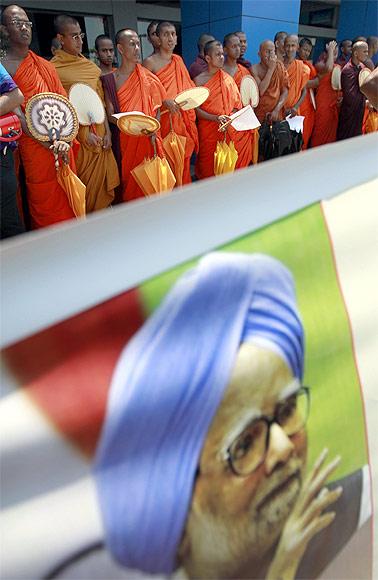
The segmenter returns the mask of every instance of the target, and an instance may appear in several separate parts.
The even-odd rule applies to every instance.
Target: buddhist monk
[[[315,120],[315,112],[314,103],[315,101],[314,90],[318,87],[319,83],[318,74],[313,64],[309,59],[313,48],[311,40],[307,38],[302,38],[299,44],[298,57],[310,70],[310,78],[306,86],[306,95],[300,108],[300,114],[304,116],[303,137],[303,149],[307,149],[313,129]]]
[[[116,104],[119,112],[139,111],[147,115],[155,117],[159,116],[161,106],[166,97],[165,89],[158,78],[147,69],[139,64],[141,57],[140,41],[137,33],[130,29],[122,29],[116,33],[116,46],[121,59],[120,67],[105,77],[112,81],[117,100]],[[122,195],[123,201],[131,201],[145,196],[143,192],[130,172],[145,159],[153,157],[154,153],[154,140],[158,155],[163,155],[160,133],[153,137],[145,136],[131,136],[121,132],[120,139],[122,158]],[[105,98],[109,122],[116,124],[116,120],[112,116],[115,111],[115,101],[110,98],[109,91],[110,81],[105,90]]]
[[[340,54],[335,63],[339,65],[343,68],[345,65],[350,59],[351,54],[352,50],[352,41],[349,39],[345,39],[341,41],[340,46]]]
[[[223,70],[224,58],[223,48],[221,42],[215,40],[207,43],[204,49],[205,58],[208,64],[208,71],[201,74],[194,79],[197,86],[204,86],[209,89],[210,95],[203,105],[196,109],[198,120],[199,146],[199,152],[196,163],[196,174],[199,179],[214,176],[214,154],[218,141],[224,140],[224,134],[219,131],[219,125],[229,120],[229,116],[234,112],[242,108],[241,98],[235,81]],[[229,125],[225,137],[227,142],[233,141],[238,153],[236,168],[240,168],[248,166],[252,158],[252,151],[250,131],[236,131]]]
[[[80,125],[78,139],[81,145],[76,161],[78,174],[81,180],[86,186],[86,209],[87,213],[106,208],[110,206],[114,198],[114,190],[119,184],[119,177],[117,165],[111,147],[111,135],[108,122],[105,115],[105,122],[95,125],[95,132],[88,126]],[[77,20],[67,15],[56,16],[54,23],[57,36],[63,49],[57,51],[52,61],[67,93],[74,83],[83,83],[88,85],[99,95],[100,99],[104,101],[102,85],[100,80],[101,70],[91,61],[87,59],[81,54],[84,35]]]
[[[18,147],[21,165],[25,175],[26,197],[28,216],[24,216],[27,224],[32,229],[39,228],[76,217],[69,204],[66,193],[58,183],[53,154],[49,149],[50,145],[38,142],[28,131],[23,121],[23,134],[18,142]],[[9,48],[2,62],[23,94],[25,99],[23,107],[32,96],[42,92],[53,92],[66,96],[66,93],[53,66],[46,60],[38,56],[28,49],[32,40],[32,25],[25,11],[17,5],[10,5],[3,10],[2,17],[2,23],[6,28],[9,35]],[[69,147],[61,142],[56,142],[56,152],[62,155],[66,154]],[[70,150],[69,157],[71,168],[75,168],[73,155]]]
[[[368,57],[364,62],[363,64],[372,71],[374,70],[375,66],[375,65],[372,59],[377,54],[378,50],[378,37],[376,36],[369,36],[366,41],[368,45]]]
[[[288,94],[289,84],[288,75],[283,63],[278,60],[275,49],[274,43],[270,40],[266,40],[260,44],[259,53],[260,63],[253,65],[252,70],[253,75],[259,87],[259,94],[260,98],[258,107],[254,110],[261,124],[267,120],[274,122],[283,119],[284,115],[283,107]]]
[[[177,43],[177,35],[175,25],[166,21],[158,24],[156,32],[160,43],[157,51],[143,62],[144,66],[159,78],[166,91],[167,99],[171,100],[170,109],[163,107],[161,118],[161,135],[163,139],[167,136],[171,129],[171,125],[176,134],[186,138],[184,168],[182,176],[175,174],[177,185],[191,183],[190,166],[190,160],[193,153],[198,151],[198,134],[196,124],[196,115],[194,110],[184,111],[174,102],[174,98],[183,91],[195,87],[194,81],[192,81],[181,57],[173,53]]]
[[[224,37],[223,44],[224,55],[225,57],[223,70],[232,76],[240,92],[241,81],[246,76],[251,76],[249,68],[244,65],[240,64],[241,44],[239,33],[229,33]],[[258,144],[259,136],[258,129],[251,130],[252,160],[253,164],[258,163]]]
[[[153,49],[153,53],[152,54],[156,53],[159,48],[160,43],[158,38],[157,35],[156,30],[159,23],[159,21],[158,20],[154,20],[149,23],[149,24],[147,28],[147,38]]]
[[[189,76],[193,79],[203,72],[206,72],[208,67],[204,55],[204,47],[206,44],[208,42],[215,39],[214,36],[207,33],[202,33],[199,38],[197,42],[198,54],[196,58],[189,67]]]
[[[99,67],[102,75],[109,74],[113,69],[114,55],[115,57],[113,42],[110,37],[104,34],[101,34],[96,37],[95,42],[95,52],[99,63]]]
[[[277,58],[280,62],[283,62],[286,55],[284,47],[285,38],[287,37],[287,32],[283,31],[280,31],[275,34],[274,41],[275,50]]]
[[[335,63],[338,53],[338,49],[336,41],[330,41],[326,46],[326,52],[324,56],[319,59],[315,65],[319,78],[319,85],[316,94],[316,103],[315,120],[311,140],[311,146],[314,147],[336,141],[340,102],[341,98],[341,91],[335,90],[332,86],[331,81],[332,71],[336,65]]]
[[[238,64],[239,64],[246,68],[250,71],[252,64],[250,61],[245,58],[245,55],[247,51],[248,46],[246,33],[242,31],[238,31],[234,33],[239,38],[240,42],[240,55],[238,59]]]
[[[357,41],[352,48],[352,55],[350,61],[346,64],[341,73],[341,86],[343,94],[343,100],[341,105],[337,133],[337,140],[342,140],[362,134],[362,126],[366,99],[359,86],[359,74],[364,66],[363,64],[368,57],[368,43],[361,41]]]
[[[287,98],[285,102],[285,116],[289,115],[293,117],[300,114],[299,109],[305,98],[307,91],[306,86],[310,76],[310,68],[301,60],[296,59],[296,55],[299,48],[298,36],[294,35],[288,35],[285,39],[284,43],[285,53],[284,64],[288,74],[289,80],[289,90]]]

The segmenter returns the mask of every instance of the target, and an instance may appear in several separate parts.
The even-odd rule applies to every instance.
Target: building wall
[[[340,11],[338,27],[337,40],[340,41],[346,38],[352,39],[358,36],[376,36],[378,33],[378,4],[377,0],[341,0]]]

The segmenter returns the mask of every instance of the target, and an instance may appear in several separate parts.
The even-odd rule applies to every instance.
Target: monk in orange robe
[[[278,61],[273,40],[266,40],[260,44],[259,51],[260,62],[252,66],[252,73],[259,87],[259,105],[255,108],[255,113],[261,124],[268,119],[273,122],[282,120],[284,116],[284,111],[283,107],[288,94],[289,82],[288,75],[283,63]]]
[[[80,125],[79,132],[77,138],[81,145],[76,161],[78,175],[86,187],[86,209],[87,213],[106,208],[110,206],[114,198],[114,190],[119,184],[119,177],[117,165],[111,147],[111,135],[107,119],[105,117],[105,122],[95,125],[96,134],[90,130],[89,126]],[[62,49],[56,51],[55,55],[51,61],[55,67],[62,83],[67,93],[74,83],[83,83],[88,85],[99,95],[100,99],[104,101],[101,79],[101,71],[96,65],[81,54],[83,40],[80,26],[76,19],[66,15],[60,15],[54,21],[58,40],[60,41]]]
[[[199,179],[214,176],[214,153],[216,149],[217,142],[223,140],[224,136],[219,130],[219,124],[227,122],[232,113],[242,108],[240,94],[235,82],[230,75],[222,70],[224,62],[224,56],[222,44],[217,40],[207,42],[204,49],[205,58],[208,64],[208,71],[203,72],[194,79],[197,86],[206,86],[210,92],[208,99],[196,111],[198,119],[199,151],[196,162],[196,174]],[[237,131],[228,125],[225,138],[227,142],[233,141],[238,154],[238,159],[236,165],[237,169],[248,166],[252,159],[252,149],[250,131]]]
[[[286,56],[284,60],[284,64],[288,74],[289,80],[289,90],[285,105],[285,116],[289,115],[292,117],[299,114],[299,110],[303,102],[307,92],[306,87],[310,77],[310,69],[300,60],[295,59],[299,47],[298,36],[294,35],[288,35],[285,39],[284,45]]]
[[[26,189],[26,199],[30,216],[30,227],[33,229],[45,227],[55,223],[74,218],[75,214],[69,204],[67,195],[58,182],[53,153],[49,149],[49,145],[44,146],[30,135],[24,125],[24,131],[18,143],[18,150],[21,164],[25,173]],[[2,17],[8,32],[10,46],[5,57],[2,62],[22,92],[25,98],[23,109],[28,100],[33,96],[42,92],[52,92],[67,96],[52,64],[28,50],[33,36],[29,19],[25,11],[20,7],[13,5],[5,8]],[[71,150],[69,156],[71,168],[75,169],[75,164]]]
[[[319,85],[316,95],[316,104],[315,119],[313,131],[311,138],[311,146],[314,147],[336,141],[339,113],[339,107],[341,96],[341,91],[333,89],[331,82],[331,78],[337,57],[338,51],[337,43],[334,40],[327,44],[325,55],[319,59],[315,66],[319,77]]]
[[[148,70],[139,64],[141,52],[140,47],[140,41],[137,33],[130,29],[123,29],[116,34],[116,45],[121,58],[121,64],[119,68],[108,76],[112,75],[120,112],[138,111],[153,117],[159,116],[161,106],[166,97],[166,92],[158,78]],[[124,202],[146,197],[143,191],[132,176],[131,171],[146,159],[154,156],[154,144],[158,155],[163,157],[163,152],[160,131],[151,137],[147,136],[131,136],[121,132],[120,139],[122,162],[122,197]],[[112,116],[114,112],[114,103],[105,89],[105,98],[109,121],[116,124],[116,120]]]
[[[167,97],[160,120],[161,124],[161,135],[164,139],[171,129],[171,122],[174,133],[186,137],[184,166],[182,180],[176,175],[177,185],[191,183],[190,166],[190,160],[194,151],[198,153],[198,135],[196,123],[196,115],[194,110],[184,111],[174,102],[174,98],[182,91],[195,87],[194,83],[191,79],[183,61],[179,55],[172,54],[177,42],[177,35],[175,26],[169,22],[164,21],[159,23],[156,29],[156,33],[160,41],[159,48],[143,62],[144,66],[159,78],[166,91]]]
[[[303,136],[303,149],[307,149],[313,129],[315,120],[315,113],[314,100],[315,102],[314,90],[319,86],[319,81],[317,72],[313,64],[308,60],[311,54],[313,46],[311,40],[307,38],[302,38],[299,44],[298,56],[300,60],[306,64],[310,70],[310,78],[306,86],[307,92],[300,108],[300,115],[304,115]]]
[[[238,33],[228,33],[223,40],[223,47],[225,59],[223,69],[226,72],[234,79],[239,91],[242,80],[245,76],[252,76],[249,69],[244,65],[240,64],[241,52],[241,41]],[[250,132],[251,137],[252,155],[252,163],[256,164],[258,161],[259,133],[257,128]]]

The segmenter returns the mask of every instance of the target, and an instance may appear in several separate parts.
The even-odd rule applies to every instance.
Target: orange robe
[[[18,142],[20,158],[25,173],[27,201],[31,219],[31,227],[34,229],[48,226],[58,222],[74,218],[74,213],[69,204],[66,193],[58,183],[53,154],[38,142],[25,134],[23,134]],[[46,60],[29,51],[27,55],[18,68],[14,76],[14,80],[26,98],[24,104],[33,96],[42,92],[52,92],[67,96],[53,66]],[[71,168],[75,169],[75,165],[72,152],[70,150],[70,162]]]
[[[201,109],[211,114],[218,115],[228,115],[232,114],[233,110],[242,108],[240,94],[233,78],[227,73],[222,70],[218,70],[214,75],[204,86],[208,88],[210,92],[208,99],[201,105]],[[214,176],[214,155],[216,148],[217,142],[224,139],[224,134],[218,130],[219,126],[218,123],[198,118],[199,147],[199,152],[196,162],[196,174],[199,179]],[[251,131],[237,131],[230,126],[226,130],[226,142],[233,141],[238,154],[238,159],[236,165],[236,169],[248,166],[252,158],[252,144]]]
[[[290,109],[296,105],[300,98],[303,89],[306,85],[310,77],[310,69],[303,61],[299,60],[295,60],[287,67],[287,71],[289,80],[289,90],[287,98],[285,104],[285,109]]]
[[[365,134],[378,131],[378,111],[374,110],[370,111],[366,105],[364,114],[362,131],[364,135]]]
[[[319,84],[316,95],[316,102],[315,121],[313,131],[311,138],[311,146],[314,147],[336,141],[339,113],[338,101],[341,91],[337,91],[332,88],[331,81],[331,76],[332,72],[328,72],[324,76],[320,78]]]
[[[261,123],[265,122],[266,114],[272,112],[279,100],[281,94],[284,88],[289,88],[289,81],[288,74],[282,62],[278,61],[276,67],[272,75],[270,83],[264,95],[260,96],[259,104],[255,111],[255,113]],[[284,107],[281,108],[280,115],[280,119],[283,119],[284,115]]]
[[[190,166],[190,160],[193,153],[198,151],[198,135],[196,123],[196,115],[193,109],[188,111],[183,111],[179,114],[171,115],[173,131],[178,135],[186,137],[186,141],[184,167],[182,183],[191,183]],[[171,62],[159,70],[156,75],[160,80],[166,91],[167,99],[173,99],[182,91],[195,87],[194,81],[192,81],[181,57],[173,54]],[[163,139],[170,131],[170,115],[166,113],[160,118],[161,126],[161,135]]]
[[[151,116],[155,117],[164,100],[167,98],[165,90],[158,78],[150,71],[138,64],[137,64],[134,71],[122,86],[117,90],[117,94],[121,112],[135,111],[139,111]],[[136,137],[120,132],[120,141],[122,157],[122,195],[124,201],[129,201],[146,196],[138,185],[130,171],[140,164],[146,157],[153,157],[154,151],[150,138],[146,136]],[[158,154],[162,153],[161,137],[158,131],[156,135],[156,145]]]
[[[258,161],[259,141],[259,133],[258,128],[251,131],[252,151],[252,163],[256,165]],[[245,76],[252,76],[248,69],[244,66],[240,64],[237,64],[237,70],[233,78],[240,92],[240,88],[242,80]]]
[[[81,145],[76,161],[77,173],[81,180],[86,186],[86,211],[91,212],[109,207],[114,198],[114,190],[119,184],[119,177],[117,165],[112,150],[104,150],[101,146],[95,147],[88,145],[86,140],[90,130],[89,126],[80,125],[77,138]],[[76,83],[84,83],[90,86],[99,96],[104,103],[102,84],[100,80],[101,70],[95,64],[84,57],[71,55],[62,50],[57,50],[54,57],[51,61],[56,69],[64,88],[68,92],[72,85]],[[95,125],[97,136],[104,137],[106,130],[105,123]]]
[[[314,125],[315,119],[315,110],[311,99],[310,92],[311,89],[307,89],[307,92],[299,110],[299,114],[305,117],[304,121],[303,130],[303,149],[307,149],[310,140]],[[309,80],[313,80],[317,77],[317,73],[316,69],[310,61],[302,61],[306,64],[310,71],[310,76]]]

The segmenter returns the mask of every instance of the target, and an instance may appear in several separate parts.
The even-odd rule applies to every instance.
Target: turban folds
[[[301,380],[303,372],[303,330],[297,309],[292,275],[283,264],[269,256],[216,252],[202,258],[197,265],[182,276],[159,306],[122,352],[113,377],[109,396],[107,413],[96,455],[95,476],[108,547],[117,560],[126,567],[140,569],[149,573],[172,573],[176,566],[176,554],[182,535],[191,500],[193,481],[206,435],[230,378],[240,343],[247,341],[272,349],[284,359],[295,377]]]

